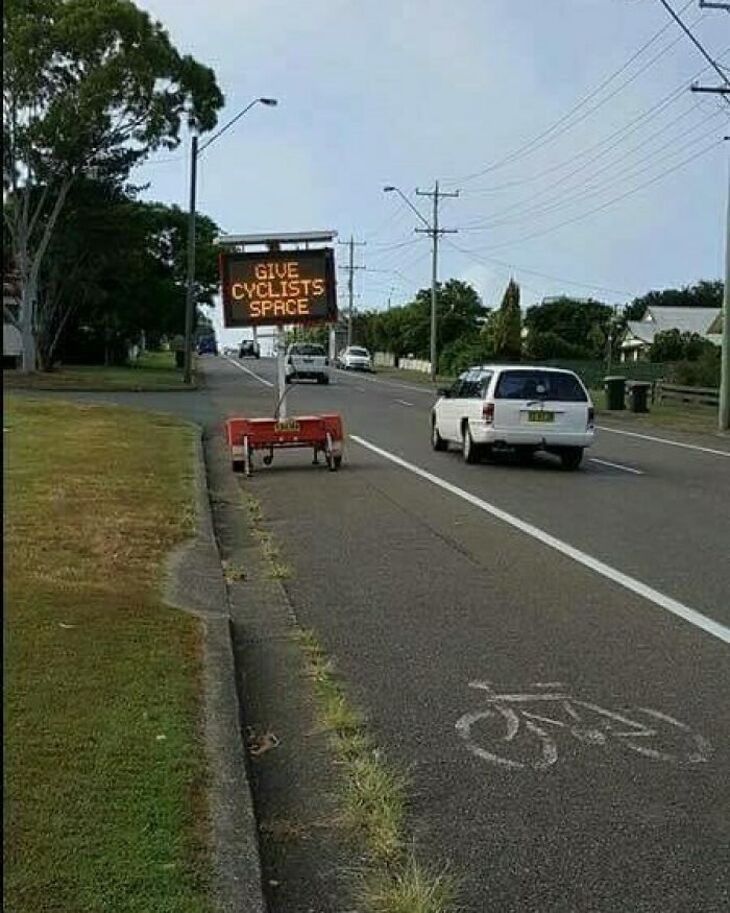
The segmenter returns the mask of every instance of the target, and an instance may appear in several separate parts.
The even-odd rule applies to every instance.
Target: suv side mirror
[[[444,398],[449,398],[451,394],[450,388],[437,388],[437,396]]]

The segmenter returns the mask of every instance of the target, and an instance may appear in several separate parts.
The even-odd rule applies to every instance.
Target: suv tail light
[[[595,416],[595,410],[592,406],[588,408],[587,425],[588,428],[593,428],[594,424]]]
[[[494,420],[494,403],[485,403],[482,411],[483,419],[487,424],[492,424]]]

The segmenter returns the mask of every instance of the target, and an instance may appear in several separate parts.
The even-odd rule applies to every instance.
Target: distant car
[[[198,340],[197,351],[197,355],[204,355],[208,354],[213,355],[218,355],[218,348],[217,343],[214,337],[206,337]]]
[[[446,450],[450,442],[461,443],[464,462],[476,464],[481,456],[502,449],[511,450],[527,460],[538,450],[558,455],[565,469],[577,469],[581,462],[584,450],[594,441],[594,408],[585,386],[574,372],[549,367],[533,366],[486,365],[471,368],[459,376],[451,388],[441,390],[431,415],[431,442],[434,450]]]
[[[368,350],[364,348],[355,346],[349,346],[341,352],[338,361],[341,368],[345,370],[354,370],[373,371],[372,359]]]
[[[307,343],[294,343],[287,348],[285,363],[285,380],[287,384],[295,380],[306,379],[312,379],[323,384],[328,384],[330,379],[329,374],[329,361],[325,349],[322,345]]]
[[[240,344],[238,354],[239,359],[250,357],[260,358],[260,348],[258,342],[251,340],[243,340]]]

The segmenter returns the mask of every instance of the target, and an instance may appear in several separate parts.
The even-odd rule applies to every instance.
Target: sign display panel
[[[220,267],[225,326],[231,328],[290,324],[305,324],[336,321],[337,315],[337,303],[335,282],[334,253],[329,247],[312,250],[226,253],[220,255]]]

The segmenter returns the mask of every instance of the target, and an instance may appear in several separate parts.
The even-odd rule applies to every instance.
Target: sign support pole
[[[275,418],[280,419],[286,418],[287,413],[285,391],[286,393],[286,373],[285,369],[286,337],[284,326],[278,326],[276,343],[277,349],[277,382],[275,394],[276,398],[275,411]]]

